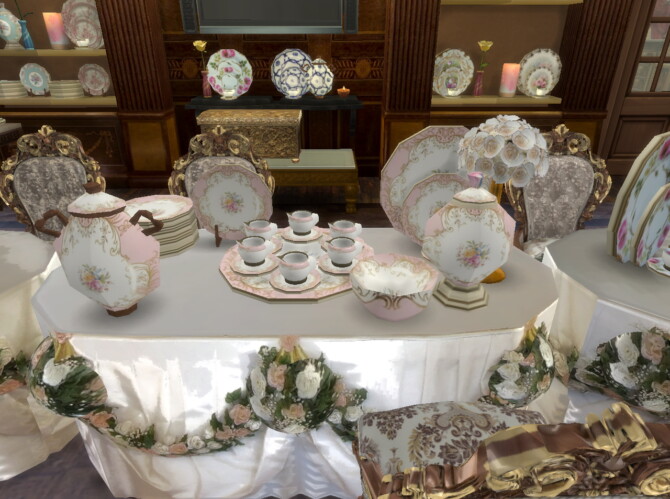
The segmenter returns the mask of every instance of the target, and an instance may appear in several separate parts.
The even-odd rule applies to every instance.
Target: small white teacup
[[[296,285],[303,284],[309,275],[316,266],[316,259],[306,253],[297,251],[290,251],[277,258],[280,271],[287,284]]]
[[[300,236],[304,236],[309,234],[315,225],[319,222],[319,215],[306,210],[298,210],[291,213],[287,213],[290,227],[295,235]]]
[[[263,237],[258,236],[244,237],[241,241],[237,241],[238,252],[246,265],[254,267],[262,265],[265,261],[266,256],[272,251],[272,245],[267,242]]]
[[[663,262],[666,269],[670,270],[670,247],[664,249],[662,255]]]
[[[336,237],[326,243],[326,250],[331,261],[334,266],[343,268],[351,265],[355,256],[361,251],[363,245],[348,237]]]
[[[339,220],[329,224],[330,232],[332,238],[339,237],[348,237],[353,239],[359,236],[362,231],[362,227],[360,223],[355,223],[351,221],[347,220]]]
[[[257,236],[262,237],[266,240],[270,240],[274,236],[278,229],[276,223],[270,223],[268,220],[259,219],[253,220],[244,224],[244,231],[247,236]]]

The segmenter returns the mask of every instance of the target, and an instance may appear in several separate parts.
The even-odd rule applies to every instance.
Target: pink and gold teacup
[[[309,235],[314,226],[319,222],[319,215],[306,210],[298,210],[291,213],[287,213],[289,224],[294,234],[298,236],[304,236]]]
[[[278,229],[276,224],[272,223],[267,220],[257,219],[258,220],[253,220],[244,224],[244,231],[247,236],[257,236],[262,237],[266,240],[270,240],[274,236]]]
[[[331,238],[340,237],[348,237],[353,239],[359,236],[362,231],[362,227],[360,223],[355,223],[351,221],[347,220],[339,220],[329,224]]]
[[[333,266],[343,268],[351,265],[355,256],[361,251],[363,245],[348,237],[336,237],[326,243],[326,249]]]
[[[297,251],[290,251],[277,258],[280,271],[287,284],[296,285],[303,284],[307,279],[309,275],[316,266],[316,259],[306,253]]]
[[[247,266],[255,267],[263,264],[267,255],[272,251],[273,246],[266,241],[263,237],[258,236],[244,237],[241,241],[237,241],[237,247],[241,258]]]

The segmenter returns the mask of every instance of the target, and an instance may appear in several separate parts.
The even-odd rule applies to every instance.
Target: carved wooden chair
[[[544,134],[549,149],[549,169],[545,177],[535,177],[523,188],[514,187],[509,181],[505,186],[507,196],[514,209],[514,216],[517,222],[517,245],[536,258],[540,258],[546,245],[584,227],[584,223],[591,219],[596,208],[605,198],[611,187],[611,178],[607,171],[605,161],[592,154],[590,138],[583,134],[569,131],[565,125],[560,125],[552,131]]]
[[[46,211],[56,208],[67,215],[67,205],[86,192],[82,185],[88,182],[95,182],[105,187],[105,180],[100,173],[100,166],[97,161],[86,154],[79,139],[70,135],[58,132],[46,124],[35,133],[21,136],[17,142],[17,153],[4,161],[0,167],[0,196],[15,212],[19,222],[26,224],[26,230],[45,240],[52,240],[53,236],[36,231],[34,223],[42,217]],[[61,226],[53,220],[49,220],[47,228],[60,230]]]

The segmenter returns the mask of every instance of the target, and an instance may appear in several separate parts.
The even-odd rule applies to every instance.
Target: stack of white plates
[[[154,195],[128,200],[125,211],[131,217],[139,210],[146,210],[152,213],[154,219],[163,222],[163,228],[159,232],[152,234],[161,244],[161,257],[176,255],[192,247],[197,241],[199,236],[197,223],[192,200],[185,197],[173,195]],[[154,227],[152,223],[141,216],[139,224],[143,229]]]
[[[10,98],[27,97],[27,93],[20,81],[0,80],[0,98]]]
[[[49,90],[53,98],[77,98],[84,97],[84,93],[81,84],[78,80],[61,80],[59,81],[51,81]]]

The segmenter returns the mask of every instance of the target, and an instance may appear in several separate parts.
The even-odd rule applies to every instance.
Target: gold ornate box
[[[202,112],[197,118],[197,123],[203,132],[210,130],[216,125],[220,125],[226,129],[247,136],[251,142],[254,153],[261,158],[298,158],[301,150],[300,137],[300,129],[302,114],[302,110],[236,109],[211,109]]]

